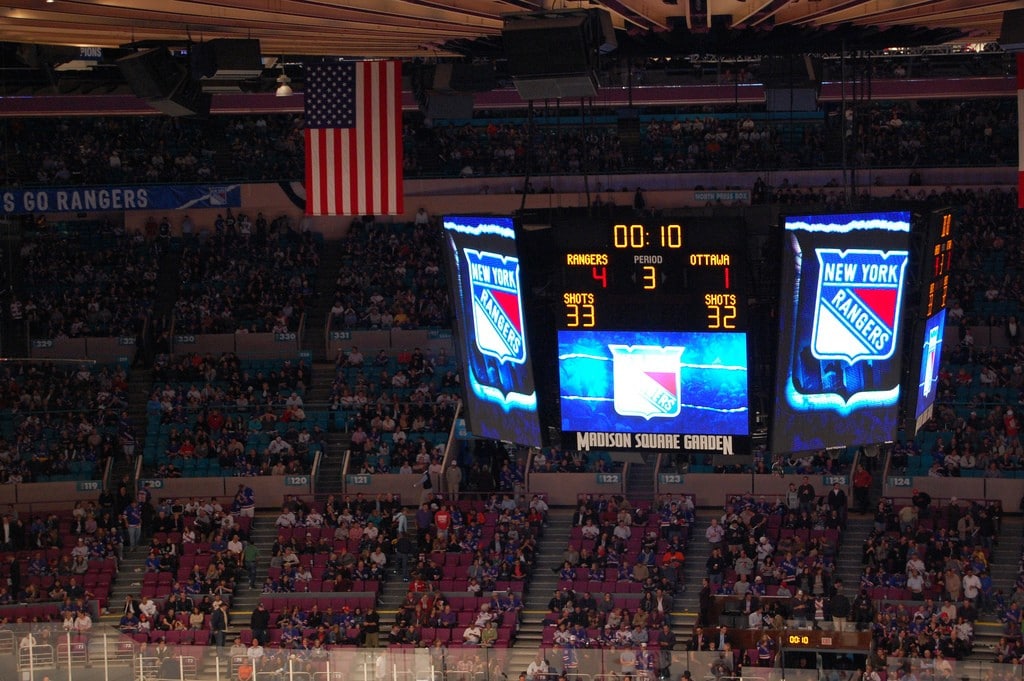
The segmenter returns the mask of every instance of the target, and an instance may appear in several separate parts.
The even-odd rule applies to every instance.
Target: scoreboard
[[[746,293],[746,244],[744,223],[720,218],[682,217],[640,221],[619,221],[575,230],[559,245],[557,269],[556,317],[560,423],[563,445],[569,449],[686,450],[745,455],[749,449],[748,363]]]
[[[746,331],[746,314],[743,298],[745,246],[742,225],[713,225],[693,226],[684,219],[654,222],[618,223],[602,226],[579,245],[566,250],[561,256],[562,282],[560,328],[576,330],[647,329],[708,331]]]
[[[907,393],[908,401],[904,408],[908,418],[904,428],[914,433],[920,431],[932,417],[939,387],[938,381],[947,315],[946,308],[954,248],[955,215],[953,210],[945,208],[932,211],[928,216],[926,235],[922,248],[921,274],[921,314],[915,325],[915,342],[911,350],[911,373],[916,372],[916,389]]]
[[[924,317],[929,318],[941,310],[945,309],[948,295],[950,271],[952,266],[953,248],[953,212],[947,209],[932,212],[929,221],[925,266],[922,278],[927,282],[927,289],[924,301]]]

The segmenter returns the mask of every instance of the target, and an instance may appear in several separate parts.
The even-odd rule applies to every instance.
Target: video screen
[[[920,359],[915,412],[915,432],[920,430],[931,417],[938,389],[939,370],[941,365],[941,356],[946,317],[946,310],[942,309],[925,321],[924,330],[920,340],[921,346],[917,349],[920,353]]]
[[[478,217],[446,216],[443,221],[446,257],[455,322],[456,350],[463,365],[466,384],[466,416],[472,435],[539,447],[541,443],[536,393],[524,313],[519,262],[512,219],[504,217]]]
[[[899,408],[904,292],[907,271],[910,223],[910,212],[868,213],[786,217],[784,225],[779,323],[779,348],[771,447],[775,453],[797,452],[835,446],[867,444],[892,440],[895,435]]]
[[[562,431],[613,433],[739,435],[749,435],[747,341],[744,333],[596,331],[558,331],[558,356]]]

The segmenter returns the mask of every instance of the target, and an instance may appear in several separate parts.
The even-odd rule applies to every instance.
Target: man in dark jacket
[[[836,581],[835,586],[835,592],[828,602],[828,609],[831,615],[835,631],[840,632],[846,631],[847,623],[851,609],[851,604],[849,600],[842,591],[843,586],[841,581]]]
[[[8,574],[9,584],[9,592],[13,598],[19,598],[21,593],[21,564],[14,554],[8,556],[8,564],[9,570]]]
[[[270,618],[270,614],[261,601],[251,615],[250,626],[254,639],[259,640],[261,643],[267,641]]]
[[[210,619],[211,637],[213,645],[220,647],[224,647],[225,643],[225,632],[227,628],[227,603],[222,603],[220,607],[215,609],[211,612]]]

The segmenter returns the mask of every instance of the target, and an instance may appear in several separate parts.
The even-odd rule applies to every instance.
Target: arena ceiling
[[[129,45],[176,44],[220,38],[259,38],[264,55],[390,57],[489,56],[500,33],[503,14],[569,8],[607,8],[620,32],[639,43],[641,53],[646,40],[661,40],[657,45],[673,51],[765,49],[840,49],[840,45],[876,47],[888,40],[920,45],[941,42],[990,42],[998,39],[1003,11],[1024,8],[1024,0],[430,0],[7,0],[0,6],[0,40],[12,44],[115,48]],[[776,37],[750,42],[754,33]]]

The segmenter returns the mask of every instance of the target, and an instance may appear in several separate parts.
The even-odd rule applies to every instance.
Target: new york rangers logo
[[[679,415],[681,406],[680,398],[681,386],[681,361],[685,348],[637,345],[608,345],[613,358],[613,375],[614,409],[621,416],[640,416],[645,419],[674,417]]]
[[[526,358],[523,328],[523,311],[520,293],[519,258],[470,249],[464,250],[471,287],[476,345],[482,354],[494,357],[501,362],[524,363]]]
[[[885,360],[893,355],[900,321],[902,294],[908,256],[908,251],[883,251],[871,249],[856,249],[844,250],[823,248],[816,251],[819,265],[819,273],[811,347],[813,356],[819,360],[838,359],[852,363],[862,360]]]

